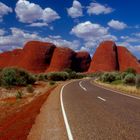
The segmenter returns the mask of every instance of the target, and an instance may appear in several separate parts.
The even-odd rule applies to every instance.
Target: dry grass
[[[100,81],[93,81],[93,82],[102,86],[107,87],[111,89],[114,89],[118,91],[124,92],[126,94],[131,94],[139,96],[138,95],[140,96],[140,89],[137,89],[136,86],[132,86],[121,84],[116,85],[107,83],[104,83]]]

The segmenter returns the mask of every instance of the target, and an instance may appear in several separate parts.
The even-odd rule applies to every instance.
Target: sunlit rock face
[[[110,71],[114,71],[119,69],[119,67],[117,57],[117,48],[114,42],[112,41],[105,41],[101,43],[97,49],[94,55],[93,56],[88,72],[95,72]]]
[[[40,73],[45,71],[49,65],[51,60],[52,54],[53,56],[53,52],[55,48],[55,46],[54,45],[50,43],[46,43],[37,41],[31,41],[27,43],[24,47],[21,55],[21,59],[18,66],[34,73]]]
[[[68,68],[70,68],[71,70],[72,66],[72,62],[75,55],[75,52],[69,48],[63,47],[58,47],[56,48],[55,48],[51,61],[50,65],[48,69],[46,69],[46,73],[47,72],[62,71]]]
[[[136,57],[132,55],[133,54],[129,51],[128,50],[126,47],[119,46],[117,47],[118,49],[118,55],[119,65],[120,71],[123,71],[130,67],[135,69],[139,74],[140,72],[140,64]]]

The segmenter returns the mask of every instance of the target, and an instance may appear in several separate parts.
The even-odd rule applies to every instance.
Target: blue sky
[[[57,0],[0,0],[0,52],[7,50],[11,50],[15,48],[21,48],[27,41],[32,40],[38,40],[51,42],[59,46],[69,47],[75,50],[86,50],[93,54],[96,48],[102,40],[111,40],[115,41],[117,45],[121,45],[126,47],[140,60],[140,10],[139,8],[140,4],[140,0],[96,0]]]

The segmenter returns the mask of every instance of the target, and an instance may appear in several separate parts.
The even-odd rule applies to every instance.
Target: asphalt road
[[[72,133],[73,140],[140,140],[140,100],[130,97],[126,96],[110,91],[103,89],[92,84],[91,84],[90,80],[84,80],[80,81],[77,81],[70,83],[63,88],[62,95],[63,103],[66,115],[70,129],[71,135]]]

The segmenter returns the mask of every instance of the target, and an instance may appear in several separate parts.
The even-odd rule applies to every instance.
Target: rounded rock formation
[[[45,71],[49,65],[51,60],[52,55],[55,48],[55,46],[53,44],[49,43],[42,42],[36,41],[31,41],[27,43],[26,44],[23,49],[21,56],[21,59],[18,65],[19,66],[31,72],[36,73],[40,73]]]
[[[91,58],[88,52],[84,51],[80,51],[82,52],[77,52],[75,58],[75,60],[73,62],[73,70],[75,70],[77,72],[86,72],[88,69],[90,65],[91,59]]]
[[[114,42],[112,41],[105,41],[103,42],[102,42],[96,50],[95,54],[94,55],[90,64],[89,70],[88,71],[89,73],[94,72],[112,71],[118,70],[119,68],[117,57],[117,48]]]
[[[9,65],[9,63],[12,57],[12,52],[10,51],[6,51],[8,52],[4,52],[0,54],[0,68],[8,67]]]
[[[45,71],[47,72],[62,71],[68,68],[72,69],[71,68],[72,66],[72,62],[75,55],[75,52],[69,48],[61,47],[57,47],[59,48],[55,48],[52,58],[49,68]]]
[[[130,67],[135,69],[139,74],[140,72],[140,64],[135,56],[134,56],[130,53],[126,47],[119,46],[117,47],[118,49],[118,57],[119,63],[120,71],[124,71],[128,68],[130,68]]]

